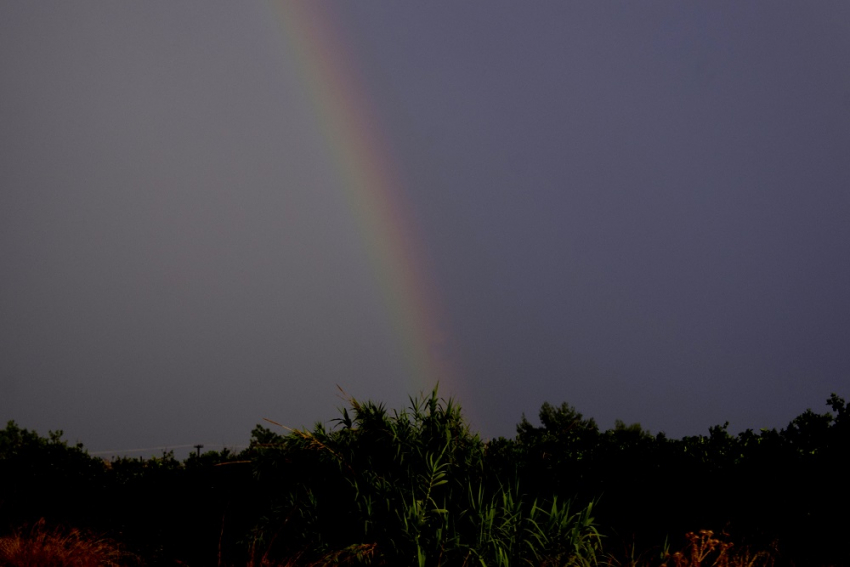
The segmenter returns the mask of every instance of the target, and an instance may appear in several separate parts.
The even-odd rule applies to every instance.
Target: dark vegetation
[[[108,462],[88,455],[82,445],[70,446],[57,431],[42,437],[11,422],[0,433],[0,566],[87,565],[386,565],[390,566],[625,565],[669,566],[850,565],[848,468],[845,463],[850,447],[850,408],[834,393],[824,414],[806,410],[786,427],[730,434],[726,425],[711,427],[707,435],[670,439],[621,422],[606,432],[567,404],[542,406],[539,427],[523,417],[515,438],[483,441],[468,428],[457,405],[439,399],[436,391],[402,411],[390,411],[381,404],[351,399],[331,428],[292,431],[270,424],[253,429],[250,447],[243,452],[207,452],[179,462],[170,454],[148,459],[117,458]]]

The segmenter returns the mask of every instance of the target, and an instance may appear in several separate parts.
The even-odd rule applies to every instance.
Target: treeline
[[[89,456],[82,445],[69,445],[58,431],[42,437],[11,422],[0,433],[0,536],[15,534],[43,519],[46,524],[90,529],[123,544],[147,565],[458,565],[735,565],[850,565],[850,547],[843,541],[850,527],[846,457],[850,448],[850,410],[842,398],[831,395],[826,413],[804,412],[783,428],[729,434],[727,425],[711,427],[707,435],[671,439],[622,422],[605,432],[570,405],[542,405],[537,426],[522,417],[515,438],[484,441],[469,429],[458,406],[434,393],[394,412],[377,403],[352,400],[332,426],[290,431],[268,425],[254,428],[249,448],[238,453],[211,451],[179,462],[171,454],[149,459],[118,458],[108,461]]]

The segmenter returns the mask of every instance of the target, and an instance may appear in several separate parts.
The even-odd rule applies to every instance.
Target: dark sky
[[[0,14],[0,418],[43,432],[58,428],[93,452],[194,444],[245,445],[252,427],[266,417],[296,428],[336,417],[337,383],[354,397],[381,400],[396,409],[439,377],[444,395],[456,395],[482,436],[512,435],[523,413],[534,417],[543,401],[568,402],[609,428],[617,418],[676,436],[697,434],[728,419],[732,430],[782,426],[808,407],[821,411],[830,392],[850,397],[850,8],[848,2],[398,2],[2,3]],[[414,267],[431,300],[423,306],[446,334],[436,356],[449,360],[454,373],[442,378],[414,366],[404,344],[433,348],[397,308],[415,295],[373,243],[394,236],[368,202],[368,154],[395,174],[385,187],[406,213],[395,218],[412,247],[401,264]]]

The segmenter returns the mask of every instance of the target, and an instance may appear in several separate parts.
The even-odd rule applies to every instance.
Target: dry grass
[[[138,559],[133,555],[122,550],[116,542],[89,532],[76,529],[48,528],[43,518],[29,529],[22,528],[12,535],[0,538],[0,566],[5,567],[124,567],[138,564]]]
[[[283,561],[271,561],[264,557],[258,562],[250,561],[247,567],[338,567],[372,565],[372,564],[383,565],[377,558],[377,543],[369,544],[355,544],[338,551],[328,553],[319,559],[312,561],[303,561],[300,553]]]
[[[690,543],[681,551],[671,554],[663,567],[774,567],[774,554],[767,550],[755,551],[747,546],[737,548],[733,543],[722,540],[709,530],[701,530],[697,533],[690,532],[686,536]]]
[[[653,548],[637,554],[633,543],[625,548],[625,553],[617,556],[610,555],[606,557],[605,567],[775,567],[778,556],[775,543],[765,548],[756,549],[750,545],[737,545],[729,541],[729,535],[725,533],[715,536],[714,532],[706,529],[698,532],[690,532],[685,535],[688,542],[680,551],[672,552],[667,548]]]

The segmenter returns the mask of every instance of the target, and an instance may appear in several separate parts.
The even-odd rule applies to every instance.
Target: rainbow
[[[411,395],[430,390],[439,380],[441,392],[459,397],[457,374],[445,351],[449,341],[442,304],[431,276],[430,263],[400,183],[400,178],[389,152],[379,120],[372,107],[367,88],[359,80],[356,62],[349,57],[353,50],[344,40],[340,27],[335,25],[330,12],[324,10],[314,1],[277,1],[272,4],[275,17],[285,38],[288,49],[294,52],[302,80],[309,92],[315,115],[336,166],[349,208],[355,218],[390,318],[408,367]]]

